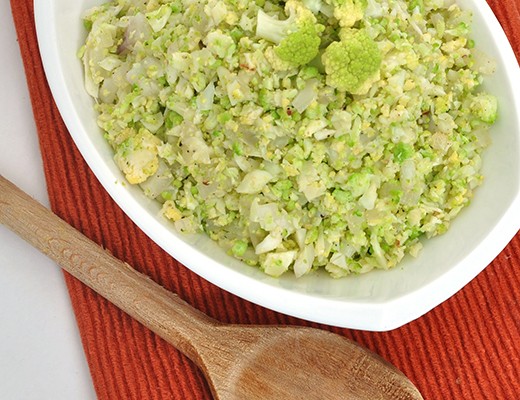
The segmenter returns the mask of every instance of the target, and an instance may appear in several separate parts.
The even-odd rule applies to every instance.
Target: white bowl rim
[[[478,246],[464,260],[464,268],[454,267],[437,279],[430,282],[421,288],[391,301],[379,302],[350,302],[336,299],[316,297],[269,285],[233,270],[219,268],[220,263],[197,251],[197,262],[187,258],[194,253],[194,248],[182,241],[176,241],[174,248],[165,239],[169,234],[164,226],[143,216],[141,205],[120,185],[113,185],[117,178],[105,167],[103,161],[90,142],[73,106],[63,77],[65,73],[61,64],[56,62],[59,53],[56,37],[54,0],[34,0],[34,13],[39,47],[47,80],[59,111],[77,147],[96,177],[122,210],[157,244],[185,266],[208,281],[240,297],[273,310],[310,321],[346,328],[376,331],[385,331],[397,328],[423,315],[450,297],[472,280],[500,253],[517,232],[520,219],[520,192],[517,192],[509,207],[483,240],[493,237],[485,246]],[[498,21],[487,3],[473,0],[474,5],[489,24],[496,41],[505,44],[497,49],[504,61],[506,72],[514,86],[520,88],[520,69],[509,42]],[[520,96],[514,97],[516,114],[520,117]],[[428,299],[422,295],[427,291]]]

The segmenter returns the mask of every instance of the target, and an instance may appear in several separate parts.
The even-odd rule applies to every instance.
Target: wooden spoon
[[[379,399],[422,399],[420,393],[402,373],[374,353],[336,334],[312,328],[288,326],[254,326],[222,324],[190,306],[178,297],[116,258],[80,233],[0,175],[0,221],[28,242],[57,262],[61,267],[184,353],[200,367],[208,381],[215,399],[227,400],[356,399],[374,400]]]

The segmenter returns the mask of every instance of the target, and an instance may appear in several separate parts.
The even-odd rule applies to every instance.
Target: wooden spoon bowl
[[[212,345],[229,346],[228,340],[236,341],[233,352],[223,351],[229,359],[223,360],[221,368],[214,369],[214,346],[210,351],[208,364],[212,366],[206,370],[206,375],[213,388],[216,398],[227,399],[314,399],[318,400],[357,399],[423,399],[418,391],[404,375],[394,367],[378,356],[341,336],[329,332],[311,328],[287,326],[277,327],[247,326],[220,326],[215,330],[222,339],[222,344],[213,338]]]
[[[337,400],[342,399],[387,400],[423,399],[418,390],[400,371],[372,352],[336,334],[312,328],[291,326],[263,326],[222,324],[193,308],[178,297],[116,258],[73,228],[0,175],[0,222],[57,262],[60,266],[184,353],[198,365],[206,376],[215,399],[228,400]]]

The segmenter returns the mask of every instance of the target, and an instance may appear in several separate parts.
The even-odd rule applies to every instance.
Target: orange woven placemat
[[[225,322],[246,323],[311,325],[336,332],[354,340],[378,353],[402,370],[418,387],[426,399],[520,399],[520,273],[520,235],[516,236],[504,251],[474,280],[454,296],[421,318],[393,331],[380,333],[342,329],[309,323],[259,307],[222,290],[195,275],[160,249],[129,220],[108,196],[84,162],[67,132],[54,103],[45,78],[36,41],[32,0],[10,0],[30,92],[39,138],[49,196],[53,211],[119,258],[129,263],[210,316]],[[210,399],[211,395],[202,375],[187,358],[145,328],[73,278],[65,276],[98,399]],[[488,0],[508,35],[518,57],[520,53],[520,2],[516,0]]]

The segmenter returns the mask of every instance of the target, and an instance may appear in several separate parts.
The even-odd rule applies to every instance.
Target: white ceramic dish
[[[226,290],[260,305],[300,318],[337,326],[378,331],[393,329],[421,316],[457,292],[487,266],[506,245],[518,230],[520,225],[520,70],[508,40],[488,5],[480,0],[460,0],[459,5],[474,10],[474,36],[478,46],[498,61],[498,72],[485,83],[500,100],[500,118],[493,130],[493,144],[485,153],[483,171],[486,179],[469,207],[455,220],[447,234],[428,241],[418,259],[407,259],[398,267],[389,271],[377,271],[334,281],[322,274],[296,279],[288,274],[280,279],[270,278],[258,270],[247,266],[226,255],[204,235],[182,236],[176,233],[171,224],[157,217],[159,206],[144,196],[138,188],[120,184],[125,180],[112,160],[112,153],[97,127],[91,99],[84,90],[82,67],[76,55],[85,35],[80,18],[85,9],[102,2],[98,0],[35,0],[35,15],[39,44],[49,84],[64,121],[83,156],[101,183],[127,215],[148,235],[165,250],[196,273]]]

